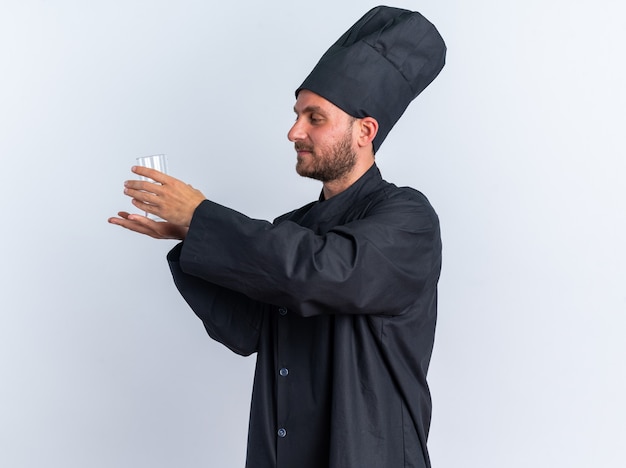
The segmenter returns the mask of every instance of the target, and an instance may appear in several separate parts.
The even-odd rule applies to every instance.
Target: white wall
[[[0,10],[0,234],[4,250],[0,274],[0,467],[242,467],[254,358],[238,358],[210,340],[172,285],[164,256],[174,244],[145,238],[106,224],[106,218],[131,206],[120,190],[136,155],[167,152],[171,173],[201,189],[209,197],[255,217],[269,218],[316,198],[320,185],[295,175],[293,150],[285,135],[292,120],[293,92],[329,45],[376,1],[271,2],[119,1],[104,2],[3,0]],[[435,2],[398,0],[396,6],[419,10],[436,23],[449,45],[448,64],[436,82],[413,103],[380,150],[378,161],[387,180],[418,188],[428,195],[441,217],[445,256],[440,292],[440,318],[430,377],[434,404],[430,449],[434,468],[623,467],[626,460],[624,340],[626,301],[624,90],[626,75],[622,1]]]

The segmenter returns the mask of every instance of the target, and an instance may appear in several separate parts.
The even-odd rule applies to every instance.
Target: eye
[[[318,114],[311,114],[309,118],[310,122],[313,124],[319,124],[323,122],[323,117]]]

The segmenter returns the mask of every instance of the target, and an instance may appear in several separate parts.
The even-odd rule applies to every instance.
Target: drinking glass
[[[163,173],[167,174],[167,159],[165,154],[155,154],[153,155],[144,156],[136,158],[137,162],[137,165],[149,168],[154,169]],[[157,216],[149,213],[145,212],[145,216],[156,221],[165,221]],[[154,183],[158,183],[153,180],[147,177],[139,176],[140,180],[144,181],[148,181]]]
[[[137,158],[137,165],[157,170],[163,173],[167,174],[167,160],[165,154],[154,154],[156,155],[143,156]],[[140,175],[140,179],[146,181],[151,181],[153,180]]]

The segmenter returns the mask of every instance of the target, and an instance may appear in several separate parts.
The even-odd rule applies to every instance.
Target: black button
[[[281,316],[285,316],[287,313],[288,312],[286,308],[284,307],[280,307],[279,310],[279,312]]]
[[[280,428],[277,432],[278,437],[282,438],[286,437],[287,433],[286,429],[282,428]]]

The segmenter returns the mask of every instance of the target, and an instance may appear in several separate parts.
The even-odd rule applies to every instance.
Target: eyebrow
[[[311,105],[304,108],[301,113],[320,113],[324,114],[324,113],[323,109],[319,106],[315,106]],[[294,113],[298,114],[298,110],[297,112],[295,105],[293,109]]]

